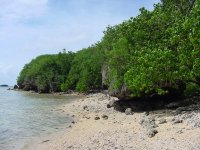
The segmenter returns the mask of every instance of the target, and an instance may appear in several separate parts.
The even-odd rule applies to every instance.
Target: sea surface
[[[43,136],[47,136],[54,133],[64,129],[71,123],[72,119],[71,117],[64,113],[59,108],[63,107],[64,105],[80,98],[81,97],[75,96],[58,96],[47,94],[39,94],[28,92],[8,90],[7,91],[8,87],[0,87],[0,150],[18,150],[22,148],[25,143],[31,139],[38,138]]]

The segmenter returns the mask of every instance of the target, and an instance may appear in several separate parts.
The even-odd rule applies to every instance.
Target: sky
[[[103,32],[108,25],[115,25],[127,20],[131,17],[136,17],[139,13],[139,8],[144,7],[149,10],[153,10],[153,4],[159,2],[159,0],[0,0],[0,84],[5,84],[12,85],[16,84],[16,79],[24,65],[30,62],[34,58],[43,54],[56,54],[64,49],[71,51],[76,51],[89,46],[101,40]]]

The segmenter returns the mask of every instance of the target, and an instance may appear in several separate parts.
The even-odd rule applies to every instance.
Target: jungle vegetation
[[[17,80],[19,87],[25,90],[33,90],[43,92],[53,92],[73,90],[83,92],[87,92],[93,90],[99,90],[107,88],[111,94],[124,96],[139,97],[146,95],[161,95],[170,94],[177,95],[190,94],[199,89],[200,85],[200,0],[161,0],[161,2],[154,5],[154,10],[150,11],[144,8],[140,8],[140,14],[136,17],[132,17],[128,20],[114,26],[109,26],[104,30],[104,35],[100,41],[87,48],[85,48],[75,53],[64,51],[54,55],[46,55],[40,56],[34,59],[29,63],[24,66]]]

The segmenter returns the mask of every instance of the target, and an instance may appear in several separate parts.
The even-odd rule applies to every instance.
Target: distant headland
[[[0,87],[7,87],[9,86],[5,84],[1,84],[3,85],[0,85]]]

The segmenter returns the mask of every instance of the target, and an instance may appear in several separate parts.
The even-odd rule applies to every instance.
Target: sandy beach
[[[84,98],[61,107],[63,113],[71,115],[74,119],[71,126],[70,126],[63,132],[47,137],[39,142],[37,141],[23,147],[23,149],[34,150],[32,149],[43,150],[66,150],[70,149],[79,150],[110,150],[114,149],[123,150],[145,150],[149,149],[154,150],[200,150],[200,112],[191,112],[186,114],[176,115],[168,115],[166,110],[159,113],[152,113],[148,114],[144,112],[138,112],[131,115],[115,111],[113,108],[107,108],[108,101],[117,100],[117,98],[107,96],[100,93],[88,95]]]

